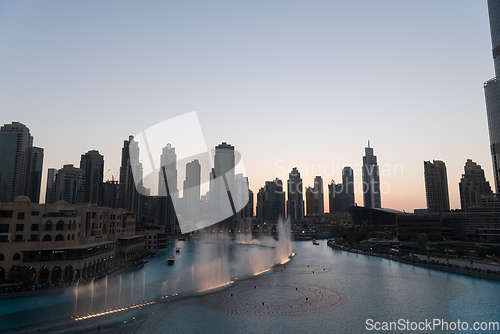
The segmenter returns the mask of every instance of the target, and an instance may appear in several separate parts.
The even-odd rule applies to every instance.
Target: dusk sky
[[[81,154],[94,149],[104,155],[106,179],[118,176],[123,141],[160,122],[196,110],[209,149],[224,141],[232,144],[242,155],[251,189],[256,193],[265,181],[278,177],[285,182],[292,167],[297,166],[307,187],[312,185],[315,175],[322,175],[325,187],[333,179],[340,183],[340,170],[348,164],[355,169],[356,204],[363,205],[360,189],[362,156],[369,140],[380,165],[382,189],[382,207],[408,211],[426,207],[423,168],[423,160],[443,160],[447,167],[451,209],[460,208],[458,185],[466,160],[471,159],[483,167],[488,181],[494,188],[483,84],[494,75],[486,0],[358,0],[329,1],[152,1],[146,2],[112,1],[46,1],[42,2],[1,1],[0,9],[0,125],[17,121],[29,127],[36,145],[45,149],[41,202],[45,199],[46,170],[68,164],[79,165]],[[171,141],[166,133],[165,144]]]

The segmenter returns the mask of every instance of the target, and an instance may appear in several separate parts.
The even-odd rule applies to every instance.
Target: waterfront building
[[[104,157],[96,150],[91,150],[86,153],[81,155],[80,167],[84,172],[83,197],[82,202],[93,203],[100,205],[103,205],[103,196],[104,186],[103,182],[104,172]]]
[[[38,203],[41,183],[41,176],[43,160],[43,148],[33,147],[33,139],[28,128],[24,124],[17,122],[12,122],[12,124],[5,124],[0,129],[0,167],[0,202],[9,202],[21,195],[24,195],[33,197],[33,201]]]
[[[482,204],[483,195],[492,194],[492,191],[489,182],[485,180],[484,171],[479,164],[478,165],[470,159],[467,159],[464,169],[464,174],[463,174],[459,184],[461,205],[461,209],[464,213],[472,207]]]
[[[288,189],[287,196],[288,196],[287,205],[287,217],[291,220],[300,220],[304,219],[304,211],[303,188],[302,181],[300,173],[295,166],[290,173],[287,185]]]
[[[373,148],[370,147],[370,143],[368,140],[368,147],[365,148],[365,155],[363,158],[362,174],[363,182],[363,193],[364,207],[371,208],[381,208],[381,196],[380,189],[379,168],[377,162],[377,157],[373,155]]]
[[[56,175],[55,186],[55,193],[54,197],[55,201],[63,200],[71,204],[79,203],[84,201],[83,195],[84,193],[84,178],[85,174],[83,170],[75,167],[71,164],[63,165],[63,168],[59,169]]]
[[[433,162],[428,161],[424,161],[424,173],[426,194],[427,208],[430,213],[437,213],[450,211],[449,197],[448,188],[446,167],[444,162],[439,160],[433,160]]]
[[[20,196],[12,202],[0,204],[0,259],[0,282],[6,279],[11,272],[26,267],[32,276],[33,284],[68,282],[73,280],[90,278],[103,273],[110,269],[118,260],[125,261],[133,259],[145,253],[144,235],[135,235],[135,215],[123,209],[113,209],[105,207],[97,207],[82,203],[74,205],[62,200],[52,204],[38,204],[31,202],[27,196]]]
[[[490,26],[492,46],[492,53],[494,61],[495,77],[484,83],[485,96],[487,113],[490,143],[490,148],[492,159],[494,179],[496,192],[500,192],[500,1],[496,0],[488,0],[488,6]]]

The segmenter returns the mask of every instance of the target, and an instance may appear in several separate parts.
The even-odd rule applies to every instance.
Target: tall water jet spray
[[[278,221],[278,227],[277,225],[278,233],[278,239],[276,243],[276,260],[275,264],[280,264],[284,263],[288,261],[292,252],[291,233],[290,220],[284,220],[280,217]]]

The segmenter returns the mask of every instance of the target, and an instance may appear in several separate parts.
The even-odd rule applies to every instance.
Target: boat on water
[[[179,253],[180,253],[180,247],[176,247],[176,251],[174,252]]]
[[[169,258],[168,256],[168,264],[170,265],[174,264],[175,260],[175,257],[174,256],[170,256]]]
[[[312,239],[313,245],[319,245],[319,243],[315,240],[317,239],[313,239],[313,241]]]

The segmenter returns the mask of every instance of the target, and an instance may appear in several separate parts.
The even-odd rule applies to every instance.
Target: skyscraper
[[[236,220],[240,220],[244,218],[251,217],[253,216],[253,194],[249,189],[249,184],[248,177],[242,176],[244,174],[240,173],[235,175],[234,191],[235,201],[234,199],[235,207],[242,208],[242,209],[236,212]]]
[[[324,200],[323,183],[323,179],[319,176],[315,176],[314,183],[313,187],[306,187],[306,207],[308,216],[324,216]]]
[[[43,149],[39,148],[33,148],[33,138],[30,134],[29,130],[24,124],[17,122],[12,122],[12,124],[5,124],[0,129],[0,202],[11,202],[17,197],[23,195],[32,196],[31,200],[35,202],[39,202],[39,197],[41,181],[41,173],[43,158]]]
[[[484,84],[485,96],[488,122],[490,142],[490,149],[492,157],[494,179],[496,192],[500,192],[500,0],[488,0],[488,6],[490,26],[492,45],[492,53],[494,61],[495,77]]]
[[[96,150],[91,150],[86,153],[81,155],[80,168],[84,171],[85,177],[84,175],[83,197],[82,202],[95,203],[99,205],[103,205],[104,185],[103,181],[104,173],[104,157]]]
[[[165,232],[177,233],[180,231],[180,227],[176,218],[176,214],[174,206],[174,202],[178,202],[177,167],[177,156],[175,152],[175,148],[169,143],[162,149],[162,153],[160,157],[159,184],[159,195],[158,214],[159,224],[165,227]],[[165,169],[165,174],[167,178],[168,188],[168,193],[165,184],[163,172],[163,166]]]
[[[213,179],[214,183],[214,200],[213,205],[215,206],[212,212],[214,214],[213,221],[219,221],[219,217],[233,217],[234,199],[232,196],[231,192],[234,192],[234,185],[235,175],[234,171],[235,163],[235,156],[234,147],[224,142],[215,147],[214,164],[214,173],[215,179]],[[232,219],[227,218],[226,222],[228,222]]]
[[[331,213],[338,212],[342,212],[343,184],[335,184],[334,180],[333,179],[329,185],[328,184],[329,198],[329,212]]]
[[[450,211],[449,197],[448,188],[446,167],[444,161],[434,160],[432,162],[428,161],[424,161],[424,173],[426,193],[427,208],[430,213],[438,213]]]
[[[354,184],[354,176],[353,169],[349,166],[345,166],[342,171],[342,181],[343,179],[342,188],[342,212],[347,212],[347,208],[355,205]]]
[[[40,194],[42,175],[43,162],[44,152],[43,148],[37,147],[32,147],[31,151],[29,173],[29,180],[28,185],[27,196],[35,203],[39,203],[40,198]]]
[[[323,184],[323,180],[320,176],[316,176],[314,180],[314,189],[315,203],[315,207],[316,215],[323,216],[325,212],[324,207],[324,197]]]
[[[363,180],[363,191],[364,207],[373,208],[381,208],[380,180],[379,179],[379,170],[377,162],[377,157],[373,155],[373,148],[370,147],[370,144],[368,140],[368,147],[365,148],[365,155],[363,158],[362,174]]]
[[[62,200],[66,201],[67,203],[74,204],[81,202],[83,202],[84,184],[84,177],[85,173],[82,169],[74,167],[71,163],[63,166],[63,168],[59,169],[56,175],[55,188],[55,202]]]
[[[201,166],[196,159],[186,164],[186,178],[183,184],[183,196],[182,200],[183,208],[182,216],[183,220],[189,220],[198,222],[199,218],[200,197],[201,173]]]
[[[300,220],[304,218],[304,210],[303,189],[302,180],[300,176],[300,173],[295,166],[289,174],[288,184],[287,185],[288,189],[287,212],[287,217],[292,220]]]
[[[314,192],[314,188],[312,187],[305,187],[305,195],[306,201],[305,199],[306,210],[306,214],[307,216],[311,216],[316,215],[315,200]]]
[[[461,207],[462,211],[468,211],[471,205],[477,204],[481,204],[482,200],[482,195],[488,194],[492,193],[490,185],[488,181],[486,181],[484,174],[484,170],[472,160],[468,159],[464,167],[464,174],[463,174],[459,184]]]
[[[49,168],[48,171],[47,176],[46,195],[45,200],[45,204],[51,204],[55,203],[56,180],[57,170],[58,169],[53,168]]]
[[[282,182],[278,177],[273,181],[266,181],[264,187],[260,189],[257,198],[258,203],[257,206],[257,215],[259,219],[262,219],[268,222],[276,221],[280,217],[284,217],[285,213],[285,194],[283,191],[283,186]]]
[[[120,171],[119,188],[119,207],[131,212],[140,213],[142,204],[142,197],[138,191],[135,184],[133,175],[141,175],[142,180],[142,166],[139,162],[139,150],[138,143],[133,140],[134,136],[129,136],[129,140],[125,140],[122,150],[122,155]],[[132,172],[132,168],[137,169],[135,174]],[[142,182],[138,186],[142,186]]]

